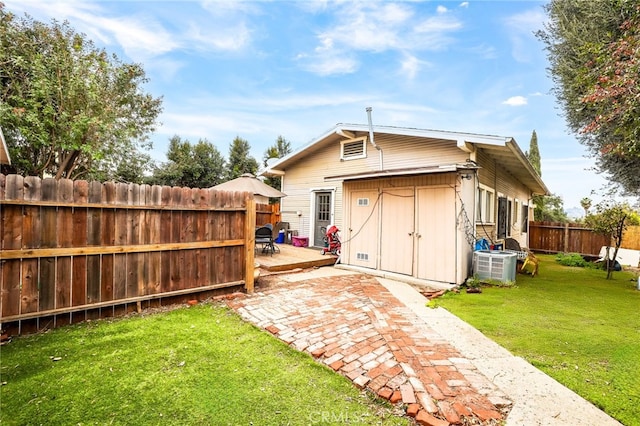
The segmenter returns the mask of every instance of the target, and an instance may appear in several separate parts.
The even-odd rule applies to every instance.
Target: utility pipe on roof
[[[379,153],[379,168],[381,172],[383,169],[383,152],[381,148],[377,145],[376,144],[374,140],[374,136],[372,120],[371,116],[372,108],[367,106],[366,111],[368,116],[369,132],[369,139],[373,147],[377,149]]]

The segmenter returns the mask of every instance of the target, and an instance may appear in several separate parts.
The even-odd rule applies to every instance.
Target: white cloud
[[[441,15],[446,9],[438,8],[439,15],[431,16],[417,16],[416,9],[405,3],[353,2],[340,3],[330,12],[336,17],[333,22],[317,34],[318,44],[312,52],[298,55],[304,69],[324,75],[353,72],[358,68],[358,55],[365,53],[378,53],[396,50],[414,57],[412,52],[424,50],[441,50],[452,42],[450,34],[462,28],[462,23],[453,17]],[[405,61],[401,65],[404,70],[414,75],[418,64]]]
[[[498,57],[497,51],[495,47],[487,44],[483,43],[469,49],[473,53],[478,55],[484,59],[494,59]]]
[[[106,18],[92,17],[94,28],[110,34],[123,49],[128,56],[138,61],[150,57],[158,56],[172,51],[180,47],[181,43],[171,34],[167,31],[158,22],[140,20],[133,17],[119,18]]]
[[[448,12],[448,10],[445,6],[439,5],[438,5],[436,9],[437,13],[439,14],[443,14]]]
[[[444,33],[454,31],[462,28],[462,23],[456,19],[451,17],[429,17],[423,21],[418,25],[414,28],[417,33]]]
[[[522,96],[513,96],[502,102],[502,104],[508,105],[511,106],[522,106],[527,104],[527,98]]]
[[[118,45],[129,58],[137,62],[144,62],[181,49],[188,49],[204,51],[235,51],[245,48],[251,41],[251,33],[244,21],[244,16],[252,11],[245,2],[235,2],[205,1],[201,6],[208,12],[181,20],[179,16],[171,15],[170,8],[162,11],[166,14],[159,13],[152,17],[150,12],[144,10],[128,15],[118,16],[99,3],[71,1],[46,1],[16,2],[9,0],[6,6],[13,11],[27,11],[31,14],[35,9],[34,17],[45,22],[53,19],[69,21],[75,31],[87,34],[89,38],[106,46]],[[180,20],[180,25],[174,25],[176,20]]]
[[[244,23],[241,22],[230,27],[223,28],[215,27],[217,28],[206,27],[193,23],[190,24],[185,38],[190,44],[195,42],[195,47],[200,50],[211,51],[209,50],[220,51],[235,51],[240,50],[250,44],[251,40],[251,33]]]
[[[469,2],[467,1],[463,1],[465,2],[460,3],[459,7],[464,8],[468,8],[469,4]]]
[[[429,63],[425,61],[419,60],[416,56],[406,53],[401,63],[401,74],[409,80],[413,80],[417,76],[419,72],[425,65],[429,65]]]

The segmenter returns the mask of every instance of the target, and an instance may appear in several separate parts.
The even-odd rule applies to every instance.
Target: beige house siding
[[[398,169],[405,168],[437,166],[447,164],[464,163],[470,156],[458,148],[451,141],[431,140],[422,138],[382,134],[375,139],[376,144],[382,148],[384,169]],[[378,162],[378,154],[374,148],[369,145],[368,158],[376,160],[373,165],[372,170],[377,170]]]
[[[321,150],[317,150],[296,162],[295,167],[285,171],[282,181],[282,192],[288,195],[281,200],[282,222],[289,222],[291,229],[298,231],[299,235],[309,236],[311,242],[314,232],[312,228],[313,222],[311,207],[312,191],[323,189],[335,191],[333,211],[335,212],[334,224],[342,230],[344,216],[337,213],[343,211],[344,207],[342,200],[342,180],[325,181],[326,177],[345,175],[379,170],[379,153],[370,143],[366,144],[366,158],[340,161],[341,147],[340,142],[343,138],[336,135],[335,141]],[[380,135],[374,141],[383,150],[384,169],[396,169],[433,166],[465,162],[469,157],[449,141],[435,141],[422,138],[390,135]],[[301,216],[296,215],[301,212]]]
[[[313,220],[311,207],[314,191],[324,190],[334,192],[332,211],[335,225],[342,229],[341,215],[336,214],[342,210],[342,187],[341,182],[326,182],[325,177],[334,172],[336,165],[342,165],[339,160],[340,146],[338,145],[316,153],[303,159],[297,163],[295,168],[288,170],[282,178],[282,192],[288,195],[281,200],[281,217],[283,222],[289,222],[291,230],[297,230],[299,235],[309,237],[312,242],[313,233],[311,228]]]
[[[494,191],[494,200],[493,219],[488,223],[481,223],[476,220],[476,230],[478,238],[485,238],[496,243],[502,242],[497,237],[497,233],[498,197],[505,197],[512,202],[512,220],[509,225],[508,236],[515,239],[523,246],[528,246],[528,237],[524,231],[522,222],[524,206],[529,206],[532,204],[531,199],[531,193],[526,186],[509,174],[502,170],[496,162],[479,149],[476,155],[477,161],[481,168],[477,171],[480,184],[490,188]],[[532,219],[532,212],[529,212],[529,218]]]

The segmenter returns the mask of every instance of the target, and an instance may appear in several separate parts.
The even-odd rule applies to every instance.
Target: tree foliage
[[[546,44],[550,66],[550,71],[555,84],[554,91],[561,105],[569,127],[595,158],[599,170],[608,173],[614,181],[630,194],[640,194],[640,174],[636,172],[640,167],[640,8],[637,2],[629,0],[610,0],[592,1],[570,0],[551,0],[545,7],[550,19],[544,30],[538,33],[538,37]]]
[[[205,139],[201,139],[194,145],[187,140],[183,140],[175,134],[170,140],[167,156],[168,161],[155,168],[153,175],[147,182],[153,184],[199,188],[207,188],[223,183],[226,172],[224,159],[216,147]]]
[[[562,198],[558,195],[552,194],[553,195],[545,196],[537,195],[532,198],[535,205],[534,216],[536,221],[566,222],[569,220],[565,211]]]
[[[278,159],[283,157],[292,152],[290,143],[284,137],[280,135],[275,142],[274,145],[270,146],[265,152],[263,158],[263,165],[266,167],[271,159]],[[276,189],[281,190],[281,177],[270,177],[265,178],[264,183],[265,183]]]
[[[580,201],[581,206],[584,210],[585,214],[585,218],[589,213],[589,211],[592,205],[592,201],[591,199],[587,197],[583,197]]]
[[[145,165],[149,159],[139,152],[149,147],[148,134],[154,130],[157,118],[161,110],[161,100],[143,92],[142,85],[147,82],[144,70],[137,64],[127,64],[99,49],[84,35],[76,33],[68,24],[54,21],[49,25],[36,21],[29,17],[19,18],[5,10],[0,2],[0,120],[11,155],[19,173],[26,175],[52,175],[58,178],[117,179],[119,174],[140,177],[140,173],[128,167],[132,158],[136,158],[138,167]]]
[[[613,241],[614,245],[614,253],[609,257],[609,246],[607,249],[605,259],[616,259],[618,251],[621,245],[624,232],[630,225],[635,225],[640,224],[640,219],[637,213],[632,210],[627,204],[606,201],[595,205],[595,213],[586,216],[585,221],[586,225],[592,229],[597,233],[605,236]],[[606,261],[607,271],[607,279],[611,279],[614,261]]]
[[[529,150],[526,152],[526,156],[536,172],[541,176],[541,162],[540,151],[539,151],[537,135],[535,130],[533,130],[530,142]]]
[[[258,164],[256,160],[250,154],[250,150],[251,148],[249,142],[237,136],[230,145],[230,148],[228,162],[228,170],[227,179],[230,180],[234,179],[246,173],[257,174]]]

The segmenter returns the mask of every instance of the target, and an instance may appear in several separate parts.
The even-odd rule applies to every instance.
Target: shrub
[[[556,257],[556,261],[562,265],[566,266],[579,267],[592,267],[591,263],[586,261],[580,254],[574,253],[559,253]]]

